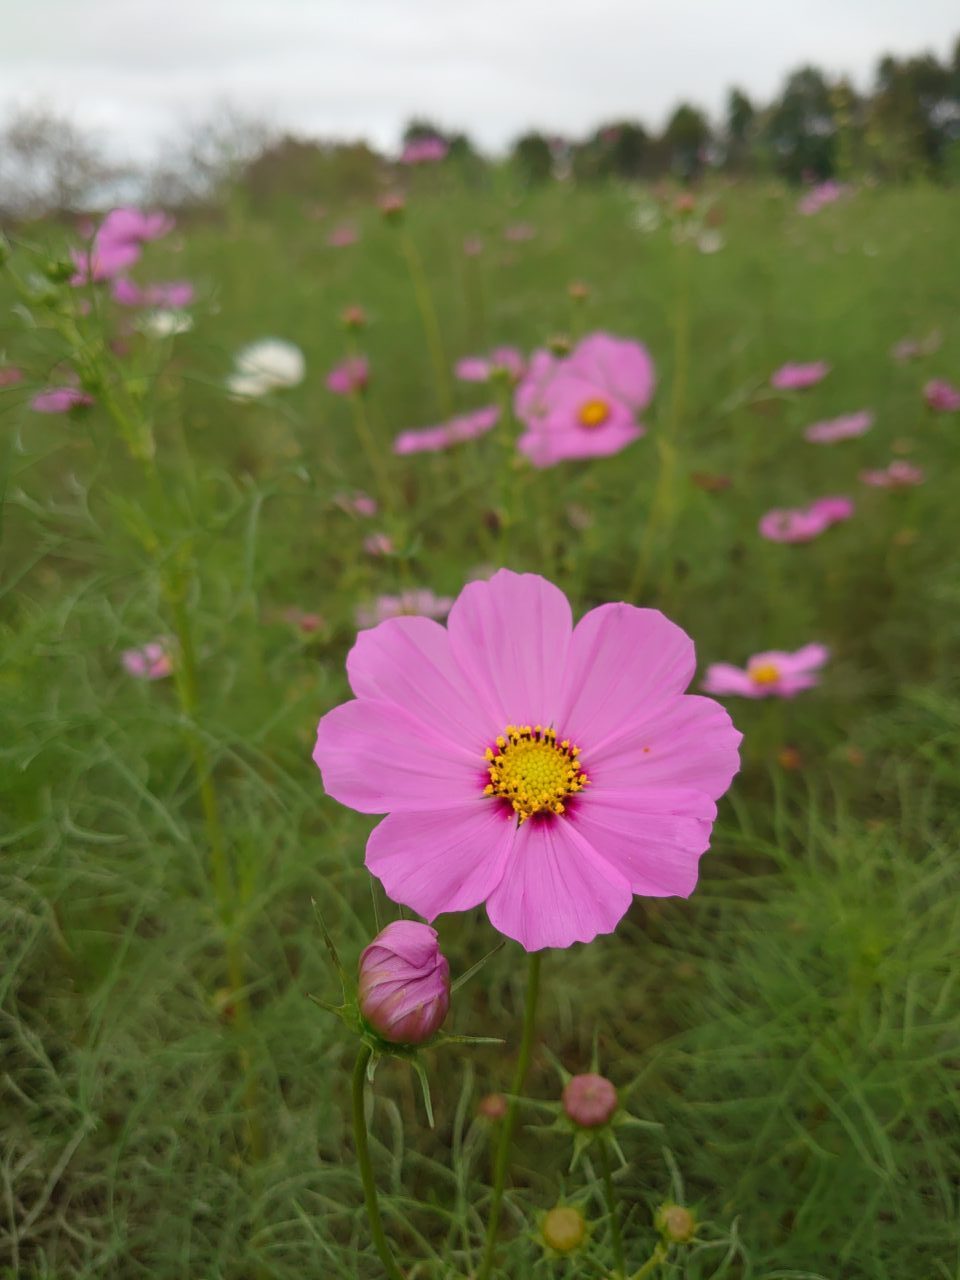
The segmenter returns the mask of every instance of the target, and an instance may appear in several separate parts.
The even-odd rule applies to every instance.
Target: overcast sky
[[[787,70],[810,61],[866,85],[881,52],[946,54],[960,31],[959,0],[261,0],[0,0],[0,112],[38,102],[65,111],[81,126],[95,128],[119,156],[145,160],[189,123],[198,122],[224,102],[278,124],[325,136],[368,137],[382,146],[394,146],[404,120],[417,113],[469,132],[483,147],[496,150],[529,125],[576,136],[606,119],[628,115],[658,126],[678,99],[687,98],[717,114],[730,84],[739,84],[762,100],[772,95]]]

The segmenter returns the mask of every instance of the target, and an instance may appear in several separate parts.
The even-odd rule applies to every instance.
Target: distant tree
[[[522,178],[528,183],[537,184],[550,180],[553,170],[553,152],[548,138],[539,132],[531,131],[516,139],[511,150],[511,161]]]
[[[382,184],[383,160],[364,143],[329,143],[285,135],[266,147],[247,165],[238,179],[238,184],[249,196],[251,203],[262,207],[282,199],[311,200],[373,199]]]
[[[764,132],[773,155],[775,169],[794,182],[806,177],[824,179],[834,174],[836,155],[836,125],[830,87],[821,71],[813,67],[805,67],[789,75],[783,90],[766,115]]]
[[[16,111],[0,132],[0,216],[7,218],[33,218],[51,214],[68,214],[90,207],[104,191],[106,184],[123,176],[121,170],[107,162],[97,142],[82,133],[68,120],[41,106]]]
[[[697,176],[702,168],[707,147],[711,140],[711,128],[705,115],[700,109],[684,102],[673,111],[659,142],[659,148],[669,169],[678,176],[687,179]]]
[[[146,197],[172,206],[228,203],[235,195],[242,176],[248,166],[278,140],[279,132],[262,119],[244,113],[231,105],[227,104],[217,108],[208,118],[189,125],[184,135],[171,139],[148,177]]]
[[[725,127],[725,139],[727,163],[732,169],[741,170],[748,166],[752,144],[757,112],[750,98],[740,88],[734,87],[729,92],[727,103]]]
[[[941,63],[930,54],[899,61],[891,56],[883,58],[878,67],[875,89],[868,114],[868,136],[873,164],[882,177],[904,179],[923,174],[934,175],[942,169],[946,155],[960,135],[960,78],[953,66]]]

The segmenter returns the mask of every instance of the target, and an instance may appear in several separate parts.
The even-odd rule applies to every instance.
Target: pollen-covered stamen
[[[581,405],[578,414],[578,420],[581,426],[591,429],[601,426],[609,419],[611,411],[609,403],[601,398],[594,398],[588,400]]]
[[[565,801],[590,783],[579,761],[580,749],[566,739],[558,741],[556,730],[548,727],[508,725],[504,735],[498,736],[494,747],[485,751],[490,782],[484,789],[484,795],[501,797],[509,802],[522,823],[537,813],[562,814],[565,810]]]
[[[762,686],[775,684],[780,678],[780,672],[777,666],[771,662],[764,662],[748,668],[748,674],[753,683]]]

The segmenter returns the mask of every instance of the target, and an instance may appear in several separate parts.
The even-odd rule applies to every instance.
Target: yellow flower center
[[[483,791],[485,795],[501,797],[509,802],[522,823],[535,814],[543,812],[562,814],[565,810],[564,800],[583,789],[589,782],[579,762],[580,749],[565,739],[558,742],[556,731],[550,728],[508,725],[505,733],[496,739],[495,748],[487,748],[485,755],[490,781]]]
[[[780,678],[780,674],[779,670],[775,664],[769,662],[757,664],[750,669],[748,673],[751,680],[756,684],[762,686],[770,685],[776,683]]]
[[[610,406],[606,401],[598,398],[586,401],[579,409],[578,420],[583,427],[591,429],[601,426],[607,421],[610,415]]]

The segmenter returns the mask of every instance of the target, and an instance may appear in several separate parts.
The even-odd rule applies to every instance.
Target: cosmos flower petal
[[[712,824],[716,811],[715,805],[697,792],[689,792],[689,803],[679,798],[683,793],[675,789],[674,811],[662,812],[656,793],[643,791],[624,790],[620,792],[607,791],[597,803],[589,793],[570,812],[570,822],[611,866],[615,867],[630,884],[632,892],[646,896],[690,896],[697,882],[699,857],[708,848]]]
[[[426,726],[435,726],[443,735],[470,746],[479,761],[491,738],[491,729],[500,730],[478,710],[477,696],[454,657],[447,629],[428,617],[408,616],[385,621],[370,630],[361,631],[347,659],[348,679],[356,696],[389,702],[417,717]]]
[[[455,808],[477,795],[483,784],[483,761],[475,753],[442,733],[434,732],[409,713],[390,703],[364,699],[348,702],[332,709],[320,720],[313,758],[322,772],[326,791],[341,803],[365,813]]]
[[[570,367],[591,381],[604,385],[616,397],[638,412],[645,408],[651,401],[655,385],[655,375],[653,361],[646,347],[637,341],[618,338],[604,332],[596,332],[584,338],[571,353],[568,363]]]
[[[562,692],[561,682],[572,632],[572,616],[568,600],[555,585],[536,575],[500,570],[488,582],[472,582],[465,587],[450,612],[448,625],[453,654],[482,701],[484,710],[492,714],[497,733],[510,724],[553,724]]]
[[[429,812],[392,812],[373,830],[367,845],[366,868],[381,881],[389,898],[405,904],[430,921],[441,913],[471,909],[486,900],[499,882],[517,830],[514,815],[503,807],[481,797],[455,808]]]
[[[703,690],[708,693],[719,695],[731,694],[752,697],[763,697],[763,688],[751,680],[747,672],[728,663],[713,663],[707,669],[702,685]]]
[[[626,878],[594,850],[572,823],[565,820],[539,821],[532,819],[519,827],[502,879],[487,899],[487,911],[491,924],[502,933],[520,942],[528,952],[548,947],[566,947],[575,942],[589,942],[598,935],[612,932],[631,904],[632,893]]]
[[[657,610],[637,608],[626,603],[611,603],[589,611],[574,629],[567,665],[564,694],[556,722],[564,734],[586,751],[598,749],[608,737],[622,733],[624,723],[648,713],[651,705],[683,693],[693,677],[696,661],[693,643],[683,630]]]

